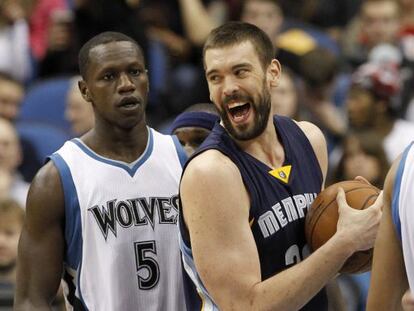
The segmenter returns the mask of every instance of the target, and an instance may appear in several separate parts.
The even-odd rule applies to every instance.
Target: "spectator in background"
[[[342,137],[346,131],[346,121],[341,110],[334,104],[332,99],[334,86],[339,67],[339,61],[335,54],[325,48],[317,47],[298,57],[298,64],[297,69],[299,74],[302,78],[304,83],[304,105],[309,113],[307,119],[312,121],[320,127],[328,138],[328,148],[331,149],[337,137]]]
[[[343,37],[343,48],[346,59],[354,66],[358,66],[367,61],[369,53],[375,46],[385,43],[395,45],[399,45],[399,31],[401,26],[400,13],[397,1],[391,0],[366,0],[363,1],[358,14],[354,20],[348,26],[345,34]]]
[[[209,103],[199,103],[189,107],[175,119],[171,126],[171,134],[176,135],[180,143],[184,148],[188,156],[191,156],[199,146],[200,146],[210,133],[214,126],[219,120],[219,115],[217,110],[213,104]]]
[[[6,197],[14,198],[22,207],[25,207],[29,186],[23,179],[17,171],[17,168],[22,160],[22,155],[18,135],[12,123],[4,118],[0,118],[0,176],[2,187]]]
[[[80,92],[77,84],[80,78],[74,77],[71,82],[71,84],[67,96],[65,115],[66,119],[71,123],[71,128],[72,132],[76,137],[80,137],[92,128],[95,120],[92,105],[84,100]]]
[[[0,2],[0,70],[8,73],[21,82],[28,80],[31,74],[31,66],[29,42],[29,30],[28,25],[25,19],[27,13],[19,0],[4,0]]]
[[[24,90],[23,86],[19,81],[8,74],[0,72],[0,117],[4,118],[12,122],[14,122],[17,118],[20,110],[20,106],[24,96]]]
[[[11,310],[13,305],[14,290],[16,279],[16,269],[18,242],[24,220],[24,211],[16,201],[8,199],[0,199],[0,310]]]
[[[30,43],[31,51],[33,56],[36,61],[41,61],[45,56],[48,48],[48,44],[51,24],[53,21],[53,16],[54,12],[63,10],[67,9],[67,5],[66,0],[36,0],[32,12],[29,19],[30,25]]]
[[[387,159],[382,143],[381,137],[375,132],[368,131],[366,132],[359,132],[348,134],[343,141],[343,155],[333,175],[332,183],[338,182],[344,180],[352,180],[359,176],[363,177],[376,187],[382,188],[390,164]]]
[[[78,41],[74,26],[74,19],[73,12],[68,9],[56,9],[50,12],[49,19],[47,26],[47,37],[45,53],[38,63],[38,76],[42,78],[63,75],[78,74],[77,63]]]
[[[282,28],[282,25],[284,21],[284,17],[281,9],[277,2],[273,0],[248,0],[243,2],[240,19],[242,21],[255,25],[265,32],[272,40],[274,44],[276,39]]]
[[[371,130],[376,132],[383,141],[383,146],[389,163],[392,163],[395,159],[414,138],[414,124],[397,118],[393,107],[393,103],[400,89],[400,78],[398,70],[394,67],[373,63],[368,63],[359,67],[352,77],[351,87],[349,93],[346,103],[348,115],[349,127],[356,131]]]
[[[298,83],[298,79],[293,72],[286,67],[283,71],[278,83],[278,86],[271,89],[272,104],[272,108],[274,112],[278,115],[285,116],[299,121],[301,118],[300,93]]]

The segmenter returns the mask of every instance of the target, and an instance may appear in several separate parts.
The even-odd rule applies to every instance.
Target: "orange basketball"
[[[380,193],[379,189],[373,186],[359,181],[353,180],[340,182],[332,185],[323,190],[315,199],[306,217],[305,226],[305,232],[307,241],[311,251],[316,250],[334,235],[336,231],[338,218],[338,206],[336,201],[337,191],[338,187],[343,187],[348,205],[356,209],[363,209],[373,204]],[[348,258],[343,267],[341,268],[340,273],[361,273],[370,270],[373,252],[373,249],[362,251],[358,251]]]

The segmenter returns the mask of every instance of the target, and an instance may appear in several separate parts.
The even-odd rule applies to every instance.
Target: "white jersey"
[[[414,143],[411,143],[404,152],[396,174],[393,192],[392,210],[393,220],[399,236],[401,240],[406,271],[411,291],[414,289],[414,206]]]
[[[119,311],[138,310],[185,310],[185,301],[184,297],[177,226],[178,208],[178,187],[185,155],[177,140],[148,128],[149,136],[146,149],[138,159],[130,164],[105,158],[92,151],[79,139],[74,139],[65,143],[63,147],[50,157],[60,173],[65,199],[65,297],[70,309],[79,310]]]

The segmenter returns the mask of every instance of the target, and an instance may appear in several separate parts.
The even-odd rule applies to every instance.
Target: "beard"
[[[259,94],[257,103],[255,103],[252,97],[239,94],[232,95],[225,98],[223,102],[226,104],[231,100],[235,101],[250,102],[250,109],[252,109],[254,113],[254,118],[252,126],[249,129],[249,124],[244,124],[237,127],[232,124],[229,118],[229,116],[226,110],[219,110],[219,113],[224,126],[230,136],[237,140],[244,141],[250,140],[255,138],[261,135],[264,131],[267,125],[268,119],[270,114],[271,106],[271,97],[270,92],[266,89],[264,80],[262,87],[262,92]]]

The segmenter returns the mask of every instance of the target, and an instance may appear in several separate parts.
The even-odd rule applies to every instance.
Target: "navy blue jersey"
[[[215,149],[220,151],[234,162],[240,171],[243,181],[251,200],[249,220],[258,251],[262,278],[264,280],[299,262],[308,254],[304,230],[305,217],[308,209],[316,196],[321,190],[323,178],[319,163],[309,141],[303,132],[293,120],[285,117],[275,116],[274,121],[276,132],[285,152],[285,160],[282,167],[274,170],[239,148],[221,125],[217,123],[210,135],[192,158],[209,149]],[[183,255],[183,262],[185,269],[195,285],[197,290],[194,296],[194,285],[186,283],[189,310],[197,310],[203,304],[205,310],[218,310],[202,283],[195,269],[191,251],[191,246],[187,228],[182,217],[180,217],[180,228],[181,236],[180,245]],[[325,291],[321,291],[301,310],[327,310],[327,301]]]

